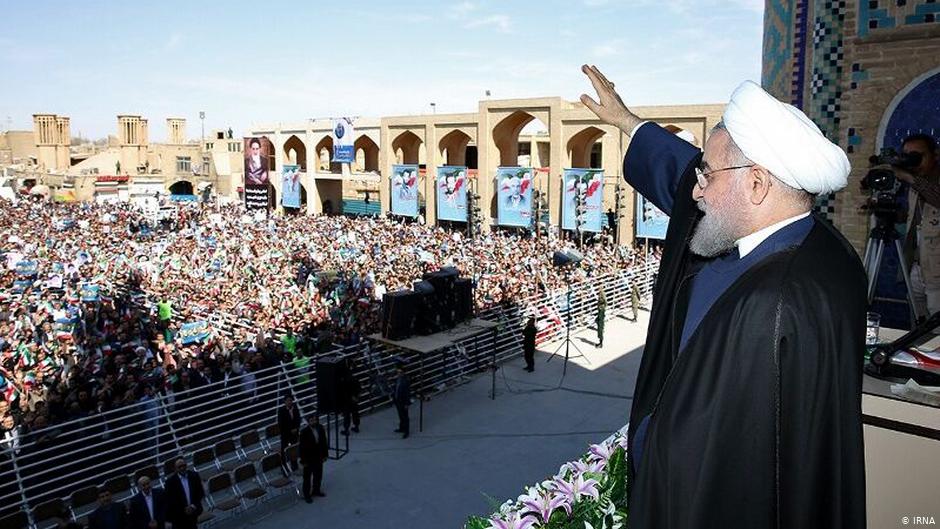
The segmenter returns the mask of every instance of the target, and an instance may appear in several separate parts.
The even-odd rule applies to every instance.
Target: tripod
[[[566,303],[567,307],[565,319],[566,330],[565,339],[548,358],[547,362],[556,356],[563,346],[565,350],[563,368],[563,378],[566,373],[567,364],[570,358],[584,357],[587,362],[587,357],[571,339],[571,287],[570,272],[566,272],[566,284],[567,288],[566,295]],[[570,356],[570,350],[572,347],[576,350],[578,354],[574,356]]]
[[[903,261],[903,249],[894,225],[894,212],[886,213],[875,213],[876,225],[871,231],[866,246],[864,265],[868,281],[868,302],[870,306],[873,300],[886,244],[892,243],[897,253],[899,264],[907,291],[906,300],[916,322],[917,315],[912,295],[911,283],[909,273]]]

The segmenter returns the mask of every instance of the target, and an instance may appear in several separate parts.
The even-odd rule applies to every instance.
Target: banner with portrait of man
[[[664,240],[668,229],[669,217],[651,202],[637,192],[636,197],[636,237],[654,239]]]
[[[270,182],[269,175],[270,161],[273,151],[271,141],[265,136],[259,137],[248,137],[244,138],[244,182],[246,186],[254,185],[255,186],[266,185]]]
[[[467,222],[467,166],[441,166],[437,168],[436,195],[437,219],[442,220]]]
[[[390,198],[391,214],[415,218],[418,214],[418,183],[419,169],[418,165],[410,164],[412,165],[392,165],[392,172]]]
[[[579,195],[582,208],[580,227],[580,231],[600,233],[602,229],[603,197],[603,184],[604,174],[602,169],[579,169],[564,169],[563,180],[563,195],[562,228],[568,230],[574,230],[579,227],[578,218],[578,199]]]
[[[534,169],[527,167],[498,167],[496,175],[497,197],[498,202],[497,209],[498,224],[502,226],[513,226],[531,228],[533,215],[532,204],[532,193],[534,181]]]
[[[353,163],[355,158],[354,141],[354,127],[350,118],[340,118],[333,121],[333,157],[332,162],[339,163]]]
[[[301,208],[301,194],[300,165],[282,165],[281,185],[282,206],[292,208]]]

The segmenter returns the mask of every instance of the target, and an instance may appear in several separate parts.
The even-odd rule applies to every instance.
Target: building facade
[[[827,136],[845,149],[853,167],[848,188],[833,196],[821,197],[819,207],[861,252],[864,248],[870,227],[869,216],[860,209],[870,195],[858,185],[869,167],[869,157],[887,147],[898,149],[903,138],[912,133],[923,132],[938,138],[940,132],[940,6],[932,0],[867,0],[856,2],[841,0],[766,0],[765,7],[762,83],[775,96],[804,110],[820,127]]]
[[[306,200],[306,212],[321,213],[327,200],[333,205],[358,200],[378,198],[382,215],[390,210],[389,190],[392,165],[419,164],[419,201],[428,224],[437,222],[434,185],[438,167],[446,165],[467,165],[470,179],[470,190],[480,196],[483,230],[496,225],[497,207],[495,180],[496,168],[503,166],[530,166],[537,170],[535,186],[546,198],[550,224],[557,227],[561,220],[563,169],[568,168],[596,168],[604,170],[604,210],[613,209],[616,186],[622,181],[622,160],[629,143],[629,136],[601,122],[579,102],[569,102],[559,98],[480,101],[476,112],[457,114],[431,114],[354,120],[356,161],[351,167],[329,163],[332,152],[331,122],[316,120],[294,124],[252,126],[250,136],[267,136],[274,146],[275,166],[278,173],[285,163],[298,163],[303,170],[301,180]],[[645,106],[634,109],[641,117],[690,132],[700,148],[709,131],[720,119],[724,105]],[[623,185],[625,196],[620,241],[632,240],[634,211],[633,192]],[[276,191],[280,196],[280,179],[272,178]]]

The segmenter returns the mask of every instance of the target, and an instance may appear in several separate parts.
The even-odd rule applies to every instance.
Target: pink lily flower
[[[511,512],[506,519],[491,518],[490,523],[490,529],[533,529],[537,520],[531,515],[522,516],[521,519],[519,512]]]
[[[570,517],[571,513],[571,506],[563,496],[555,494],[543,493],[539,494],[526,496],[523,500],[523,505],[528,512],[537,514],[543,523],[547,523],[553,512],[559,508],[563,508]]]

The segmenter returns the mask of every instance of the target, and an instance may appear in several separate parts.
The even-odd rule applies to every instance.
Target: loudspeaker
[[[417,298],[416,305],[416,311],[414,329],[414,333],[420,335],[428,335],[436,332],[440,329],[439,320],[439,311],[438,300],[436,296],[436,288],[428,281],[419,281],[414,283],[413,288]]]
[[[424,279],[429,282],[434,286],[438,313],[441,325],[445,329],[452,328],[455,324],[454,314],[455,310],[454,284],[459,275],[458,271],[452,267],[449,267],[424,275]]]
[[[417,296],[412,290],[401,290],[394,292],[383,294],[383,314],[382,337],[393,340],[401,340],[412,336],[417,307]]]
[[[473,292],[472,281],[468,278],[458,278],[454,284],[454,291],[455,303],[454,307],[455,313],[455,319],[458,323],[472,319],[473,315]]]
[[[317,359],[315,364],[317,396],[317,413],[337,413],[342,411],[342,399],[341,390],[344,386],[345,376],[350,376],[345,362],[337,355],[326,355]]]

